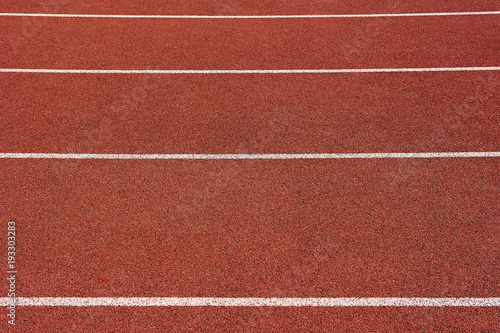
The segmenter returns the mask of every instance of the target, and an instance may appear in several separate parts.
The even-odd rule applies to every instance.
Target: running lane
[[[443,0],[430,1],[424,0],[391,0],[377,1],[373,0],[351,1],[336,1],[314,0],[310,1],[296,0],[279,0],[275,1],[267,0],[257,2],[244,0],[179,0],[164,2],[160,2],[152,0],[134,1],[109,0],[105,1],[91,0],[87,1],[61,0],[13,0],[0,2],[0,12],[51,13],[109,14],[137,14],[156,15],[161,14],[194,15],[252,15],[309,14],[353,14],[376,13],[427,12],[478,11],[491,11],[500,10],[500,6],[496,0],[447,1]],[[31,21],[27,20],[27,25]]]
[[[266,153],[314,153],[500,151],[498,127],[500,120],[500,71],[460,73],[385,73],[331,74],[169,75],[6,74],[1,74],[0,137],[0,152],[67,153]]]
[[[6,199],[2,212],[2,220],[14,220],[19,224],[18,241],[22,257],[18,270],[22,296],[53,296],[96,297],[100,296],[245,297],[271,297],[280,291],[282,297],[493,297],[500,295],[498,255],[500,179],[498,174],[499,162],[497,158],[453,158],[455,159],[260,161],[112,161],[2,160],[2,197]]]
[[[114,297],[152,296],[175,297],[498,297],[500,293],[498,256],[500,179],[498,175],[499,163],[495,158],[425,160],[230,161],[100,161],[2,160],[1,197],[6,199],[2,209],[2,220],[16,220],[20,259],[18,265],[19,296]],[[337,309],[275,309],[146,308],[120,309],[19,308],[19,316],[28,327],[70,327],[73,321],[79,330],[94,324],[108,331],[113,323],[138,329],[146,325],[152,329],[222,328],[237,325],[312,330],[357,327],[392,329],[471,327],[475,329],[496,329],[498,309]],[[113,321],[105,320],[107,314],[115,314]],[[359,318],[354,322],[337,318]]]
[[[449,67],[496,66],[500,63],[500,33],[500,20],[498,15],[483,16],[370,18],[326,19],[233,19],[229,20],[211,19],[115,19],[33,18],[47,23],[42,29],[34,30],[27,37],[23,35],[23,19],[19,17],[3,17],[0,21],[0,52],[1,68],[113,69],[323,69],[348,68]]]

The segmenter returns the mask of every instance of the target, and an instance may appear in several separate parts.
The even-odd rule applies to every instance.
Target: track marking
[[[494,67],[453,67],[431,68],[379,68],[357,69],[292,69],[270,70],[107,70],[63,69],[32,69],[10,68],[0,68],[0,73],[34,73],[57,74],[305,74],[310,73],[314,74],[343,73],[382,73],[405,72],[449,72],[472,71],[496,71],[500,70],[500,66]]]
[[[281,307],[376,307],[384,306],[395,307],[500,307],[500,298],[215,298],[211,297],[207,298],[191,297],[181,298],[165,297],[167,298],[152,297],[109,298],[105,297],[100,298],[44,297],[20,297],[16,299],[18,306],[128,306],[132,307],[141,306],[183,307],[188,306],[236,307],[260,307],[264,306]],[[7,306],[13,299],[4,297],[0,301],[0,306]]]
[[[264,159],[371,159],[394,158],[464,158],[487,157],[500,157],[500,152],[430,152],[428,153],[338,153],[330,154],[326,153],[320,154],[77,154],[55,153],[0,153],[0,159],[99,159],[128,160],[132,159],[139,160],[239,160]]]
[[[486,15],[499,15],[500,11],[483,11],[479,12],[446,12],[424,13],[397,13],[363,14],[314,15],[229,15],[225,16],[215,15],[134,15],[116,15],[94,14],[58,14],[36,13],[0,13],[0,16],[36,17],[50,17],[73,18],[107,18],[130,19],[273,19],[308,18],[367,18],[390,17],[406,17],[453,16]]]

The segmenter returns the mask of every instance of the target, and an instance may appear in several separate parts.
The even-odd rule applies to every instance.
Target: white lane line
[[[326,153],[318,154],[77,154],[55,153],[0,153],[0,159],[101,159],[124,160],[225,160],[239,160],[262,159],[371,159],[394,158],[465,158],[488,157],[500,157],[500,152],[439,152],[417,153],[336,153],[330,154]]]
[[[49,297],[20,297],[15,299],[18,306],[126,306],[134,307],[139,306],[157,306],[170,307],[193,306],[230,307],[240,306],[245,307],[260,307],[264,306],[281,307],[375,307],[382,306],[399,307],[500,307],[500,298],[218,298],[210,297],[206,298],[194,297],[179,298],[169,297],[145,297],[111,298],[107,297],[95,298]],[[12,298],[2,297],[0,301],[0,306],[6,306],[12,303]]]
[[[225,16],[215,15],[116,15],[94,14],[59,14],[37,13],[0,13],[0,16],[37,17],[50,17],[73,18],[107,18],[130,19],[272,19],[317,18],[368,18],[391,17],[412,17],[447,16],[459,16],[482,15],[499,15],[500,11],[481,11],[479,12],[442,12],[420,13],[390,13],[368,14],[349,14],[315,15],[229,15]]]
[[[0,68],[0,73],[35,73],[58,74],[305,74],[309,73],[316,74],[343,73],[383,73],[406,72],[450,72],[473,71],[496,71],[500,70],[500,66],[495,66],[491,67],[451,67],[429,68],[378,68],[356,69],[287,69],[267,70],[263,69],[251,70],[107,70],[85,69],[35,69],[13,68]]]

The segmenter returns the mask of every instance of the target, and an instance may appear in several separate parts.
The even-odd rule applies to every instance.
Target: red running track
[[[201,19],[115,19],[34,18],[43,28],[24,36],[22,17],[3,17],[0,21],[2,38],[0,62],[3,68],[115,69],[323,69],[346,68],[455,67],[496,66],[500,61],[500,40],[498,15],[481,16],[392,18],[376,19],[258,19],[254,20],[242,19],[223,20]]]
[[[170,297],[499,297],[499,162],[497,158],[456,158],[448,159],[260,161],[226,161],[0,160],[0,220],[16,220],[18,230],[18,296],[105,297],[161,296]],[[495,72],[308,75],[84,75],[0,74],[0,152],[141,153],[275,153],[469,151],[499,151],[499,73]],[[163,20],[0,18],[0,68],[158,69],[268,69],[499,66],[499,20],[496,16],[475,16],[373,19],[213,20]],[[198,308],[22,307],[18,309],[18,330],[76,332],[183,331],[499,331],[499,308]],[[122,14],[320,14],[499,10],[497,2],[478,1],[473,3],[376,2],[338,3],[292,1],[255,4],[245,1],[179,2],[153,6],[150,2],[63,2],[14,1],[0,4],[0,11]],[[0,247],[0,257],[6,257],[6,247]],[[7,285],[1,284],[2,295],[7,295]],[[9,329],[2,319],[0,332]]]
[[[146,308],[137,309],[123,307],[113,308],[70,308],[66,307],[44,308],[21,308],[18,325],[26,327],[34,327],[33,332],[69,332],[73,333],[98,332],[347,332],[371,332],[376,330],[383,332],[496,332],[499,328],[497,321],[499,313],[498,308],[297,308],[293,309],[281,308]]]
[[[500,75],[496,72],[475,72],[471,73],[424,73],[268,75],[143,75],[2,74],[2,104],[0,108],[0,152],[107,153],[324,153],[391,152],[476,151],[496,151],[499,146],[498,125],[500,121]]]
[[[104,161],[2,160],[3,179],[2,196],[6,201],[2,218],[17,220],[19,232],[18,241],[24,253],[18,269],[24,295],[91,297],[109,296],[234,297],[456,297],[483,297],[500,294],[499,271],[491,268],[499,264],[495,249],[498,244],[498,208],[500,193],[499,161],[495,158],[457,159],[434,160],[224,161]],[[54,171],[62,164],[77,163],[61,180]]]
[[[23,254],[18,266],[21,295],[90,297],[168,296],[269,297],[489,297],[500,293],[497,265],[499,185],[498,160],[470,159],[403,161],[376,160],[372,161],[236,161],[79,161],[59,180],[55,172],[62,162],[51,160],[3,160],[2,197],[7,199],[1,219],[17,221],[19,251]],[[238,309],[104,309],[49,309],[39,311],[50,314],[47,319],[33,315],[33,309],[22,309],[19,316],[32,327],[61,327],[62,313],[69,313],[81,329],[98,321],[103,330],[110,330],[111,321],[103,319],[107,313],[116,313],[121,325],[143,329],[148,317],[166,316],[162,320],[151,322],[159,327],[174,327],[181,332],[186,327],[219,328],[239,322],[250,325],[257,320],[259,331],[271,325],[283,329],[333,330],[348,325],[370,326],[386,330],[425,325],[436,329],[452,327],[493,328],[498,309],[475,309],[460,311],[456,309],[362,309]],[[177,314],[192,321],[178,323]],[[335,320],[345,315],[358,321]],[[396,312],[397,321],[387,321]],[[221,315],[215,321],[210,319],[214,314]]]
[[[109,14],[180,15],[272,15],[341,14],[388,13],[437,12],[450,12],[493,11],[500,10],[500,6],[496,0],[449,1],[445,0],[430,1],[424,0],[394,0],[376,1],[372,0],[352,1],[334,1],[314,0],[310,1],[294,0],[268,0],[260,1],[234,0],[181,0],[162,2],[152,0],[132,1],[106,0],[107,1],[90,0],[85,2],[69,0],[13,0],[0,3],[0,12],[51,13]]]

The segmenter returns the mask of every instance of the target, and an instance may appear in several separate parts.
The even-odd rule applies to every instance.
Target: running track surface
[[[223,160],[132,160],[0,159],[2,226],[12,219],[17,224],[17,295],[21,297],[108,297],[369,298],[373,297],[476,298],[500,298],[499,221],[500,178],[498,157],[429,159]],[[475,70],[456,72],[304,74],[92,74],[0,72],[0,153],[147,154],[213,154],[434,152],[499,152],[500,71]],[[431,68],[444,67],[500,67],[499,15],[466,15],[441,17],[264,19],[160,19],[0,17],[0,67],[6,69],[158,70]],[[500,311],[497,306],[363,307],[184,307],[180,306],[132,307],[18,306],[15,330],[2,317],[0,329],[23,332],[283,331],[498,331]],[[359,2],[352,4],[295,1],[254,4],[244,1],[181,2],[159,5],[118,1],[74,3],[63,0],[49,3],[12,1],[0,4],[0,12],[110,14],[243,15],[401,13],[500,10],[496,1],[481,1],[450,4],[443,2]],[[1,284],[2,297],[7,296],[8,284]],[[6,244],[0,252],[6,258]]]

